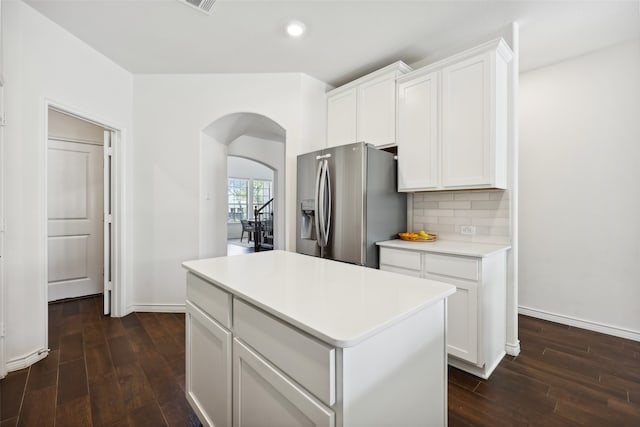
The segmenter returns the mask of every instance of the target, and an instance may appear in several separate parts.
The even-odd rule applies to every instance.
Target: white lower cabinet
[[[447,384],[445,344],[445,300],[440,300],[354,345],[342,347],[319,339],[212,284],[188,272],[186,311],[186,347],[187,399],[204,426],[227,427],[273,427],[302,426],[334,427],[367,426],[446,426],[446,392]]]
[[[233,402],[234,426],[239,427],[262,426],[278,426],[282,427],[295,426],[333,427],[335,423],[335,415],[333,411],[291,380],[266,360],[248,346],[235,337],[233,345],[234,398]]]
[[[232,375],[232,333],[222,326],[193,304],[187,300],[186,305],[186,395],[187,399],[203,424],[207,426],[231,426],[232,402],[231,397]]]
[[[447,329],[447,348],[449,364],[483,378],[488,378],[505,354],[506,338],[506,252],[500,252],[482,257],[466,256],[384,247],[380,247],[380,269],[387,271],[441,281],[456,286],[456,293],[448,298]]]

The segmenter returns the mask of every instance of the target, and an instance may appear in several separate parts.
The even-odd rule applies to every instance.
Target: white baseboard
[[[8,372],[10,372],[26,368],[39,361],[45,358],[48,354],[48,350],[40,349],[21,357],[7,361],[6,367]]]
[[[521,349],[519,340],[517,340],[516,343],[506,343],[505,347],[506,353],[507,354],[513,356],[518,356],[520,353]]]
[[[519,306],[518,311],[521,314],[553,322],[606,334],[636,341],[640,341],[640,331],[635,331],[628,329],[576,318],[568,316],[549,312],[542,310]]]
[[[149,312],[172,313],[185,313],[185,304],[135,304],[127,307],[127,314],[134,312]]]

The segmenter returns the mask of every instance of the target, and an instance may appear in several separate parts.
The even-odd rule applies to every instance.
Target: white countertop
[[[279,318],[334,346],[350,347],[420,310],[454,293],[455,287],[442,282],[411,277],[364,267],[283,251],[270,251],[243,255],[188,261],[182,264],[186,269]]]
[[[447,240],[437,240],[433,242],[418,242],[397,239],[387,241],[377,242],[377,245],[384,247],[427,252],[477,257],[486,257],[499,252],[505,251],[512,248],[508,245],[487,244]]]

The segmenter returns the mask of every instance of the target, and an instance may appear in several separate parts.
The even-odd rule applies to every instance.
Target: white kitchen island
[[[455,292],[455,287],[441,282],[415,278],[283,251],[271,251],[239,256],[196,260],[182,263],[187,270],[186,333],[186,396],[203,425],[228,426],[445,426],[447,418],[446,297]]]

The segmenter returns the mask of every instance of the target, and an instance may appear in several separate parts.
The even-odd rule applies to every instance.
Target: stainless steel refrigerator
[[[299,155],[297,161],[297,228],[297,252],[375,268],[378,268],[378,249],[374,242],[395,238],[398,233],[406,230],[407,211],[405,194],[397,192],[397,163],[393,154],[379,150],[367,143],[356,143]]]

